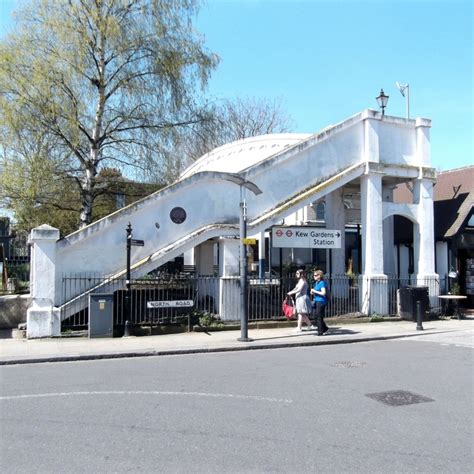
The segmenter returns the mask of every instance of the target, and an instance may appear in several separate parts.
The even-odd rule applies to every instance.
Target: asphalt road
[[[474,461],[473,445],[473,348],[466,344],[441,338],[437,340],[399,340],[343,345],[242,352],[1,367],[0,401],[1,471],[5,473],[140,472],[381,472],[471,472]],[[389,405],[368,396],[383,392],[395,392],[388,396]],[[426,397],[418,403],[397,406],[392,404],[415,401],[416,396]]]

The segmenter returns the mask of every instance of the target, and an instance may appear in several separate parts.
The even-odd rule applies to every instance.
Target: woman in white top
[[[296,312],[298,315],[297,331],[302,332],[302,323],[304,322],[308,327],[308,329],[311,329],[311,322],[308,315],[311,313],[311,301],[308,295],[308,284],[305,275],[304,270],[298,269],[296,272],[296,277],[299,279],[294,289],[288,292],[287,295],[295,295],[296,301]]]

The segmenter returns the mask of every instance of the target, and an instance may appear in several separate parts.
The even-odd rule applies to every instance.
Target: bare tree
[[[215,148],[224,144],[249,137],[274,133],[282,133],[291,130],[291,120],[287,114],[282,108],[280,100],[275,100],[251,98],[238,98],[234,100],[225,100],[211,107],[212,115],[211,120],[197,124],[191,128],[195,139],[191,140],[187,155],[192,159],[196,159]]]

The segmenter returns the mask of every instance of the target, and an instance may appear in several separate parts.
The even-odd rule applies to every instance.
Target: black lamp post
[[[385,95],[383,89],[381,89],[380,94],[378,97],[376,97],[377,102],[382,111],[382,118],[384,115],[384,110],[387,105],[389,97],[390,96]]]
[[[126,231],[127,235],[126,240],[126,282],[125,305],[125,313],[124,332],[124,336],[129,336],[130,308],[130,291],[131,269],[131,255],[132,233],[132,227],[129,221]]]

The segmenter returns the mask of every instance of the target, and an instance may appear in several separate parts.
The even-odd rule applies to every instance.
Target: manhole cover
[[[332,365],[335,367],[342,368],[359,368],[366,367],[367,364],[365,362],[349,361],[338,361],[340,362],[336,362]]]
[[[433,399],[407,391],[399,390],[394,391],[390,391],[377,393],[366,394],[366,396],[390,406],[398,406],[414,404],[434,401]]]

